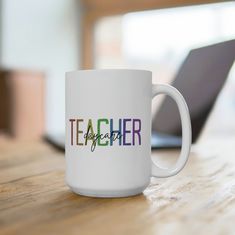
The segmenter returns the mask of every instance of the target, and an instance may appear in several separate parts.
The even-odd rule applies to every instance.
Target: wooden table
[[[64,154],[56,151],[48,145],[42,142],[22,143],[6,140],[0,142],[0,234],[31,234],[35,235],[40,234],[111,234],[167,234],[195,234],[199,235],[222,234],[235,234],[235,143],[234,138],[222,138],[219,141],[198,146],[193,148],[189,161],[186,167],[181,173],[174,177],[166,179],[152,179],[150,186],[145,190],[144,194],[133,197],[117,199],[99,199],[80,196],[73,194],[64,183]],[[158,154],[158,159],[165,164],[171,164],[174,160],[179,151],[156,151],[153,155],[154,159]]]

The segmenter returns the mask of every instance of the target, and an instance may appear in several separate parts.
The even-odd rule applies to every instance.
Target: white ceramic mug
[[[66,181],[73,192],[83,195],[101,197],[121,197],[135,195],[140,193],[149,185],[151,176],[158,177],[167,177],[175,175],[182,170],[187,161],[189,155],[191,142],[191,127],[188,109],[185,101],[181,94],[174,87],[167,85],[152,85],[152,72],[141,70],[111,69],[109,70],[93,70],[75,71],[66,73]],[[167,94],[175,100],[178,106],[182,123],[182,147],[180,155],[176,163],[172,168],[166,169],[155,164],[151,159],[151,104],[152,98],[159,94]]]

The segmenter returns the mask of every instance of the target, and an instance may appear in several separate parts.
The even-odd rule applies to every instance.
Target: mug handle
[[[154,163],[152,159],[152,176],[157,177],[161,177],[161,178],[175,175],[181,171],[185,165],[188,159],[190,151],[191,145],[191,124],[190,117],[187,105],[183,97],[179,91],[175,88],[169,85],[164,85],[161,84],[157,85],[152,85],[152,98],[160,94],[165,94],[170,96],[176,103],[178,107],[181,119],[182,127],[182,143],[181,152],[179,157],[176,163],[173,167],[169,168],[164,168],[159,166],[155,163]]]

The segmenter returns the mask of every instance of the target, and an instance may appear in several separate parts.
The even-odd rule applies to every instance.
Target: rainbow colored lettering
[[[92,152],[95,150],[96,146],[113,146],[114,144],[120,146],[132,146],[141,145],[141,119],[134,118],[134,119],[130,118],[118,119],[116,120],[112,118],[111,119],[103,118],[94,120],[92,119],[84,120],[86,119],[73,118],[69,118],[70,140],[70,144],[73,146],[86,146],[90,143]]]

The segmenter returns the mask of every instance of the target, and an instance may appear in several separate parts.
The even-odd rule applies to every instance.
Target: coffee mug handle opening
[[[171,97],[176,103],[178,107],[180,115],[182,127],[182,143],[181,152],[179,157],[176,163],[173,167],[169,168],[165,168],[160,166],[154,162],[152,161],[152,176],[157,177],[169,177],[175,175],[181,171],[184,167],[188,159],[190,151],[191,145],[191,140],[192,136],[191,129],[191,124],[190,117],[187,105],[183,97],[179,91],[175,88],[169,85],[164,85],[161,84],[157,85],[152,85],[152,98],[160,94],[165,94]]]

